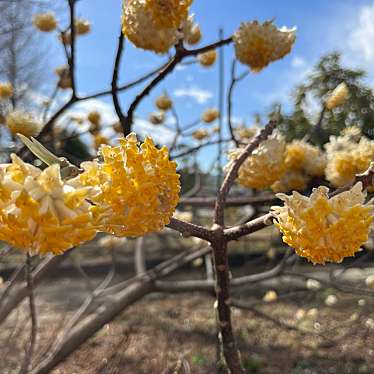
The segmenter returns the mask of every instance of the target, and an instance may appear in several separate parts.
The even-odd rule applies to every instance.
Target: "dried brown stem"
[[[31,271],[31,256],[27,252],[26,259],[26,267],[25,267],[27,291],[29,300],[29,307],[31,323],[31,327],[30,338],[23,362],[22,363],[21,368],[19,374],[25,374],[29,372],[29,368],[31,364],[36,342],[37,334],[37,321],[35,303],[34,296],[34,292],[33,279]]]

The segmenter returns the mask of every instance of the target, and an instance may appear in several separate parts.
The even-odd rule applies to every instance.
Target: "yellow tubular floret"
[[[49,253],[60,254],[69,249],[93,238],[96,232],[92,225],[91,205],[86,201],[89,189],[84,187],[73,187],[63,182],[60,175],[60,168],[57,164],[48,167],[42,171],[29,164],[25,163],[16,156],[12,154],[12,163],[4,165],[0,168],[0,202],[1,206],[0,215],[0,239],[19,249],[35,254],[45,254]]]
[[[234,41],[236,56],[239,61],[244,64],[249,66],[252,71],[256,72],[260,71],[272,62],[280,59],[287,55],[291,50],[296,38],[295,29],[290,29],[284,28],[278,29],[271,21],[267,21],[262,24],[254,20],[253,22],[243,23],[234,35]]]
[[[102,162],[95,161],[83,163],[84,172],[71,183],[86,186],[96,186],[100,192],[90,198],[95,205],[93,209],[96,224],[100,230],[119,236],[138,237],[150,232],[160,231],[169,221],[173,214],[179,198],[180,185],[175,162],[170,161],[167,147],[157,149],[149,137],[140,146],[134,133],[120,140],[120,145],[116,147],[102,146],[99,152],[102,158]]]
[[[296,250],[297,254],[316,264],[323,264],[327,262],[341,262],[345,256],[353,256],[368,239],[372,222],[373,206],[370,202],[365,205],[366,192],[362,192],[362,185],[360,181],[350,190],[330,198],[328,196],[328,188],[322,186],[314,189],[310,197],[306,197],[295,192],[290,196],[282,194],[276,195],[285,202],[283,207],[271,207],[275,217],[275,223],[283,235],[283,241]]]
[[[38,135],[42,127],[40,123],[35,120],[31,114],[19,111],[13,111],[8,113],[6,117],[6,124],[9,129],[14,136],[19,133],[27,137],[34,136]]]
[[[1,100],[7,99],[13,96],[14,92],[13,87],[11,83],[4,83],[0,82],[0,100]]]
[[[247,158],[239,170],[237,180],[240,185],[249,188],[262,189],[270,187],[272,184],[280,179],[285,171],[284,156],[285,152],[285,144],[282,138],[278,137],[274,137],[262,142],[258,148]],[[239,157],[243,150],[239,148],[234,150],[229,153],[229,157],[233,162]]]
[[[35,14],[33,18],[33,23],[35,27],[39,30],[43,32],[50,32],[56,29],[58,25],[55,17],[53,13],[51,12],[45,12],[47,13],[43,13]]]
[[[123,4],[122,19],[122,29],[123,33],[136,47],[162,54],[165,53],[183,37],[183,33],[180,30],[184,21],[187,19],[188,11],[191,1],[183,0],[124,0]]]

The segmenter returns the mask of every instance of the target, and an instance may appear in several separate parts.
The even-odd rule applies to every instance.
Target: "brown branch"
[[[185,237],[194,236],[210,242],[214,239],[214,235],[212,231],[201,226],[186,222],[174,218],[170,218],[170,222],[167,226],[167,227],[179,232]]]
[[[195,147],[187,149],[187,150],[171,156],[171,159],[175,159],[183,157],[195,152],[199,151],[199,150],[208,146],[216,145],[221,142],[222,143],[226,143],[231,141],[231,139],[225,139],[221,141],[219,140],[202,143]]]
[[[243,150],[239,157],[232,163],[230,168],[224,180],[219,192],[216,203],[214,220],[215,224],[222,226],[224,225],[224,209],[226,201],[227,196],[237,176],[239,169],[244,162],[251,153],[259,146],[261,142],[267,139],[273,132],[278,122],[271,120],[265,127]]]
[[[171,73],[182,59],[182,56],[177,53],[175,55],[169,62],[151,82],[138,94],[130,105],[128,109],[125,121],[123,126],[127,129],[131,129],[133,122],[134,113],[141,101],[151,92],[154,87],[156,87],[158,83],[165,79],[167,75]]]
[[[144,250],[144,236],[137,238],[136,241],[134,253],[134,257],[135,269],[136,273],[138,276],[142,275],[146,273],[146,262]]]
[[[273,224],[272,217],[273,219],[271,212],[260,217],[254,219],[246,223],[236,226],[224,230],[224,235],[226,240],[230,241],[232,240],[236,240],[243,236],[256,232],[264,228],[269,225]]]
[[[88,316],[71,329],[59,346],[58,350],[52,350],[45,359],[31,371],[31,374],[41,374],[48,373],[82,344],[99,330],[103,326],[113,320],[117,315],[143,297],[155,290],[155,280],[165,276],[184,265],[204,255],[209,252],[209,248],[204,248],[198,251],[189,251],[178,255],[160,264],[142,276],[133,278],[134,280],[127,283],[124,288],[111,297],[105,298],[100,306],[96,308],[92,315]]]
[[[156,281],[156,287],[158,291],[171,293],[178,292],[193,292],[197,291],[204,292],[210,292],[214,291],[215,282],[211,279],[206,279],[202,280],[170,281]],[[280,276],[283,272],[286,264],[286,260],[289,256],[285,256],[280,263],[275,266],[269,270],[264,271],[260,273],[257,273],[235,278],[232,279],[231,284],[232,287],[241,287],[245,285],[252,284],[271,279]]]
[[[197,49],[191,50],[185,49],[184,52],[184,57],[191,56],[196,56],[203,53],[207,52],[213,49],[219,48],[229,44],[233,42],[233,38],[232,37],[228,37],[228,38],[220,40],[216,42],[206,46]]]
[[[141,101],[163,80],[171,73],[172,73],[177,65],[182,62],[184,58],[191,56],[197,56],[197,55],[219,47],[221,47],[230,43],[234,40],[230,37],[204,47],[192,50],[185,49],[181,40],[175,47],[175,54],[169,62],[151,82],[138,94],[130,105],[126,117],[126,128],[131,128],[133,121],[134,113]]]
[[[77,95],[76,89],[75,68],[75,57],[76,43],[75,18],[75,4],[76,0],[68,0],[69,5],[70,21],[71,46],[70,51],[70,55],[68,59],[69,70],[72,87],[72,96],[74,99]]]
[[[35,304],[34,295],[34,291],[33,280],[31,272],[31,257],[28,252],[26,255],[26,268],[25,266],[26,274],[26,278],[27,290],[29,301],[29,305],[31,324],[31,328],[29,344],[19,373],[24,374],[28,373],[35,347],[37,334],[37,321]]]
[[[134,87],[137,85],[142,83],[147,80],[151,78],[162,70],[169,62],[167,62],[161,66],[156,69],[155,69],[143,76],[131,82],[130,82],[118,87],[118,92],[121,92]],[[108,90],[99,91],[99,92],[93,94],[78,98],[79,101],[87,100],[97,98],[103,96],[109,95],[112,93],[112,89],[108,89]]]
[[[327,107],[324,105],[321,111],[317,122],[315,126],[314,127],[313,132],[316,138],[316,141],[321,145],[322,126]]]
[[[231,137],[237,147],[239,147],[241,143],[236,137],[235,134],[232,122],[232,115],[233,99],[233,95],[235,87],[238,82],[243,79],[249,74],[249,70],[245,71],[244,73],[237,77],[236,74],[236,68],[237,60],[234,58],[232,62],[231,71],[231,81],[228,92],[227,108],[228,118],[228,125]]]
[[[239,197],[231,197],[226,200],[226,207],[232,207],[248,205],[262,205],[267,203],[271,203],[273,201],[277,199],[274,194],[267,194],[257,196]],[[177,206],[187,206],[210,207],[215,207],[216,197],[182,197],[179,202]]]
[[[224,212],[227,196],[236,178],[239,169],[249,155],[258,147],[260,143],[268,138],[272,133],[276,126],[276,121],[270,121],[265,127],[245,148],[238,158],[232,164],[224,180],[220,189],[216,200],[214,216],[214,227],[213,225],[214,238],[211,242],[213,249],[214,263],[216,278],[215,288],[217,313],[219,325],[219,329],[224,357],[227,365],[231,373],[236,374],[244,374],[244,370],[241,364],[240,354],[237,347],[232,324],[230,304],[230,271],[228,262],[227,247],[227,240],[224,233]]]
[[[224,358],[229,369],[232,374],[245,374],[244,370],[241,364],[240,354],[237,347],[232,324],[230,302],[230,275],[227,251],[227,242],[224,237],[222,226],[214,225],[214,231],[215,237],[212,242],[215,274],[216,275],[215,284],[216,303],[218,322],[219,334],[218,338],[221,343]]]
[[[32,278],[33,286],[36,287],[43,280],[63,262],[67,257],[72,250],[71,250],[62,255],[49,257],[44,260],[32,273]],[[27,297],[28,293],[27,284],[21,284],[21,285],[14,287],[6,299],[4,305],[0,309],[0,324],[3,323],[13,310]]]
[[[5,290],[1,293],[0,298],[0,311],[2,307],[4,302],[12,289],[16,284],[16,282],[19,277],[22,273],[24,269],[25,265],[24,264],[19,266],[12,273],[9,279],[7,279]]]
[[[131,128],[126,127],[126,118],[122,111],[118,93],[118,85],[117,87],[119,76],[119,72],[123,50],[124,44],[124,36],[121,28],[118,40],[118,44],[113,73],[111,85],[112,89],[112,98],[114,107],[120,122],[121,123],[124,136],[126,136],[131,132]]]

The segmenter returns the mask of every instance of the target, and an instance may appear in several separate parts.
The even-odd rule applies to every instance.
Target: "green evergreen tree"
[[[315,144],[322,145],[328,141],[330,135],[337,135],[346,127],[354,125],[359,126],[364,134],[370,138],[374,138],[374,97],[372,89],[364,83],[365,73],[363,70],[354,70],[342,66],[339,53],[332,53],[322,57],[320,61],[308,77],[306,82],[297,86],[294,93],[294,108],[291,114],[283,114],[280,126],[281,131],[285,136],[288,141],[306,136]],[[349,96],[346,102],[342,105],[330,111],[323,109],[325,100],[334,88],[344,81],[349,89]],[[308,105],[310,105],[310,100],[315,100],[321,107],[318,118],[312,118],[308,113]]]

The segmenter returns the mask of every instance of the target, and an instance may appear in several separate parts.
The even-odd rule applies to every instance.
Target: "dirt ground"
[[[234,296],[246,301],[257,302],[256,308],[288,326],[278,325],[247,310],[233,309],[233,318],[244,365],[248,373],[289,373],[294,374],[355,373],[374,373],[374,299],[335,293],[338,300],[335,305],[328,307],[323,301],[332,290],[280,292],[278,300],[269,304],[261,301],[264,289],[247,289]],[[194,293],[173,295],[151,294],[124,312],[54,370],[52,374],[106,374],[191,373],[196,374],[215,373],[216,351],[216,335],[213,299],[209,294]],[[58,330],[79,304],[84,290],[84,284],[72,284],[71,278],[52,281],[38,290],[37,301],[40,330],[38,345],[38,353],[47,351]],[[12,373],[22,348],[22,337],[27,329],[22,320],[22,313],[12,317],[0,334],[1,374]],[[359,305],[358,299],[365,299],[366,305]],[[14,332],[16,317],[20,327]]]

